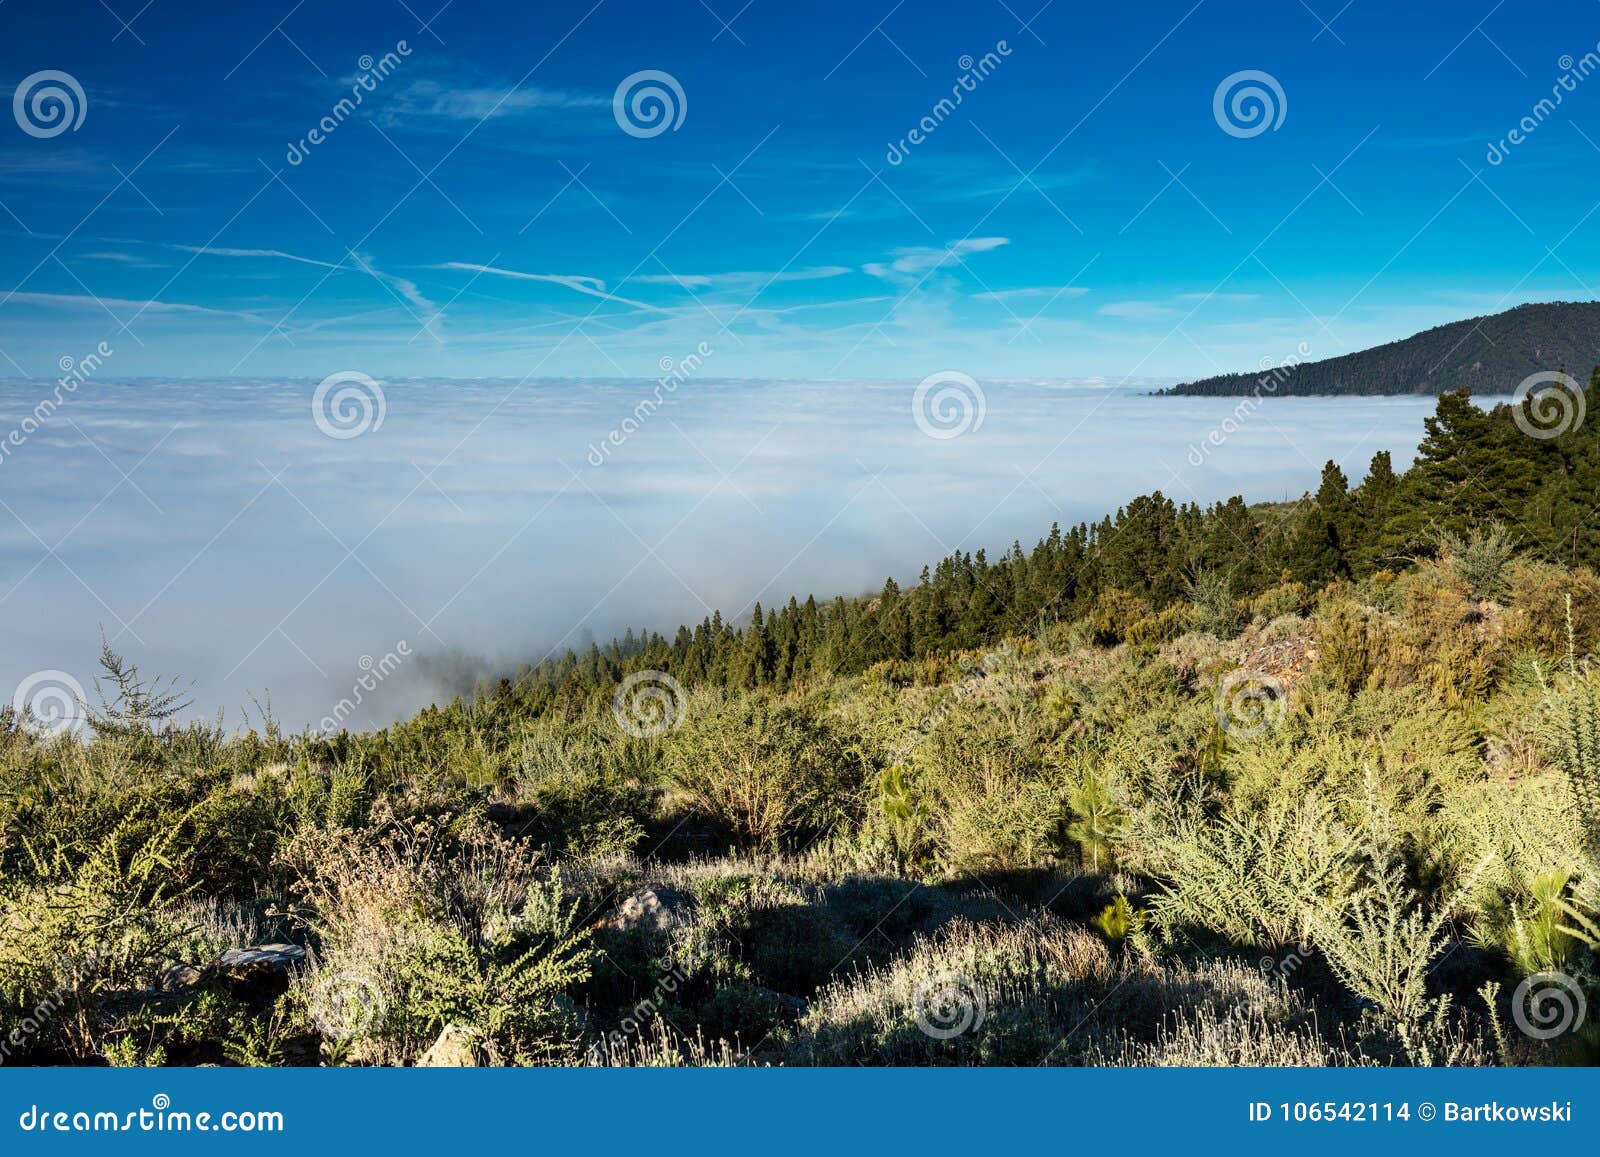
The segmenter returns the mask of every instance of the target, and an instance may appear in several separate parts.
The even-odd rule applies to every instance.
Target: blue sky
[[[1183,377],[1336,353],[1528,300],[1591,299],[1600,234],[1600,75],[1573,80],[1600,39],[1600,4],[1184,2],[1094,6],[1037,0],[778,4],[775,0],[497,4],[470,0],[201,4],[162,0],[11,0],[0,7],[0,77],[9,91],[45,69],[69,75],[83,91],[82,124],[44,137],[0,117],[0,375],[46,377],[106,341],[115,375],[319,377],[351,367],[376,376],[652,376],[705,343],[715,377],[914,378],[950,366],[979,377]],[[668,74],[682,92],[681,124],[654,136],[623,131],[612,100],[623,79],[646,69]],[[1226,132],[1213,110],[1219,83],[1245,69],[1268,74],[1283,93],[1276,128]],[[387,52],[394,62],[348,116],[334,108]],[[935,108],[988,52],[992,63],[952,110]],[[887,153],[927,116],[936,126],[892,164]],[[336,126],[291,164],[290,148],[330,115]],[[1487,153],[1526,117],[1535,126],[1491,164]]]

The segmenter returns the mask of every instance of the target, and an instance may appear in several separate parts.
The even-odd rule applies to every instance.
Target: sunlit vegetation
[[[650,632],[524,671],[378,732],[325,736],[182,721],[183,700],[109,649],[88,729],[53,736],[10,710],[0,716],[0,1017],[8,1062],[141,1065],[488,1064],[1545,1064],[1595,1061],[1600,1033],[1574,1016],[1555,1033],[1528,1032],[1530,993],[1553,977],[1600,1009],[1600,672],[1600,525],[1600,422],[1545,440],[1447,394],[1412,470],[1397,476],[1383,453],[1355,488],[1333,464],[1300,502],[1251,507],[1238,498],[1203,510],[1150,494],[1096,525],[1054,530],[1031,551],[951,556],[910,586],[684,627],[670,640]],[[665,692],[654,724],[622,726],[612,700],[625,676],[647,672]]]

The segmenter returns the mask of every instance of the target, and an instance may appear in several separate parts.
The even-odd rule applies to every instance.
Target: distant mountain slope
[[[1454,322],[1371,349],[1282,369],[1229,374],[1178,385],[1163,393],[1182,395],[1243,395],[1256,393],[1280,395],[1368,395],[1437,394],[1467,385],[1474,395],[1509,395],[1530,373],[1564,369],[1583,382],[1600,359],[1600,302],[1526,304],[1502,313]]]

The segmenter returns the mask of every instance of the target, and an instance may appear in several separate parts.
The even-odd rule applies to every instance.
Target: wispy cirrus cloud
[[[329,269],[337,269],[343,267],[344,262],[331,262],[302,256],[276,249],[222,247],[214,246],[195,246],[180,244],[172,244],[163,246],[182,252],[206,256],[277,259]]]
[[[442,330],[443,310],[423,294],[415,282],[407,278],[388,274],[378,269],[369,255],[352,252],[351,256],[360,268],[382,284],[389,286],[398,296],[418,311],[415,315],[425,332],[435,341],[442,343],[444,339]]]
[[[1255,293],[1249,293],[1190,292],[1177,294],[1172,300],[1185,302],[1249,303],[1259,300],[1262,295]]]
[[[104,261],[122,264],[132,268],[160,268],[160,264],[134,254],[115,251],[95,251],[82,253],[77,256],[87,260]]]
[[[1260,300],[1260,294],[1244,292],[1185,292],[1158,299],[1140,299],[1111,302],[1099,308],[1100,315],[1131,321],[1157,321],[1178,316],[1180,312],[1191,313],[1206,305],[1248,304]]]
[[[1038,298],[1074,298],[1083,296],[1089,292],[1088,287],[1067,285],[1069,286],[1029,286],[987,291],[973,295],[975,300],[1004,301]]]
[[[1159,320],[1175,316],[1178,312],[1172,305],[1161,302],[1140,300],[1126,300],[1107,303],[1098,308],[1099,315],[1131,321],[1148,321]]]
[[[515,280],[555,284],[585,295],[647,311],[671,316],[672,311],[647,303],[608,292],[604,281],[598,278],[580,275],[533,273],[467,262],[446,262],[433,268],[463,271]]]
[[[444,316],[442,308],[427,297],[413,280],[383,272],[369,254],[351,252],[346,260],[328,261],[273,248],[258,248],[170,244],[163,247],[202,256],[255,260],[279,260],[334,271],[363,272],[388,289],[413,315],[427,334],[437,342],[444,340],[441,324]]]
[[[479,122],[484,120],[581,109],[611,108],[610,95],[587,94],[527,86],[499,88],[488,86],[449,85],[429,79],[415,81],[395,94],[380,114],[385,124],[424,119]]]
[[[63,294],[15,290],[4,295],[1,301],[76,309],[116,310],[127,309],[140,313],[181,313],[241,319],[272,327],[274,322],[253,312],[150,299],[135,299],[84,294]]]
[[[889,261],[868,263],[862,266],[863,271],[872,276],[887,280],[897,280],[917,277],[931,270],[960,263],[973,254],[991,251],[1011,242],[1007,237],[994,236],[962,239],[943,247],[916,246],[899,248],[891,251]]]
[[[829,265],[777,271],[733,271],[711,274],[659,274],[632,276],[627,280],[631,283],[676,285],[686,289],[740,289],[776,284],[807,282],[834,278],[856,272],[851,266]]]
[[[674,285],[686,289],[708,288],[714,283],[710,275],[687,275],[663,274],[661,275],[639,275],[630,277],[629,281],[639,284],[653,284]]]

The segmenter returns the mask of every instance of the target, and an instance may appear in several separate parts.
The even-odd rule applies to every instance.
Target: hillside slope
[[[1178,385],[1163,393],[1179,395],[1248,395],[1258,391],[1279,395],[1373,395],[1436,394],[1466,386],[1476,395],[1508,395],[1531,373],[1564,369],[1582,380],[1600,359],[1600,301],[1527,304],[1501,313],[1453,322],[1371,349],[1274,371],[1256,371],[1223,375]]]

